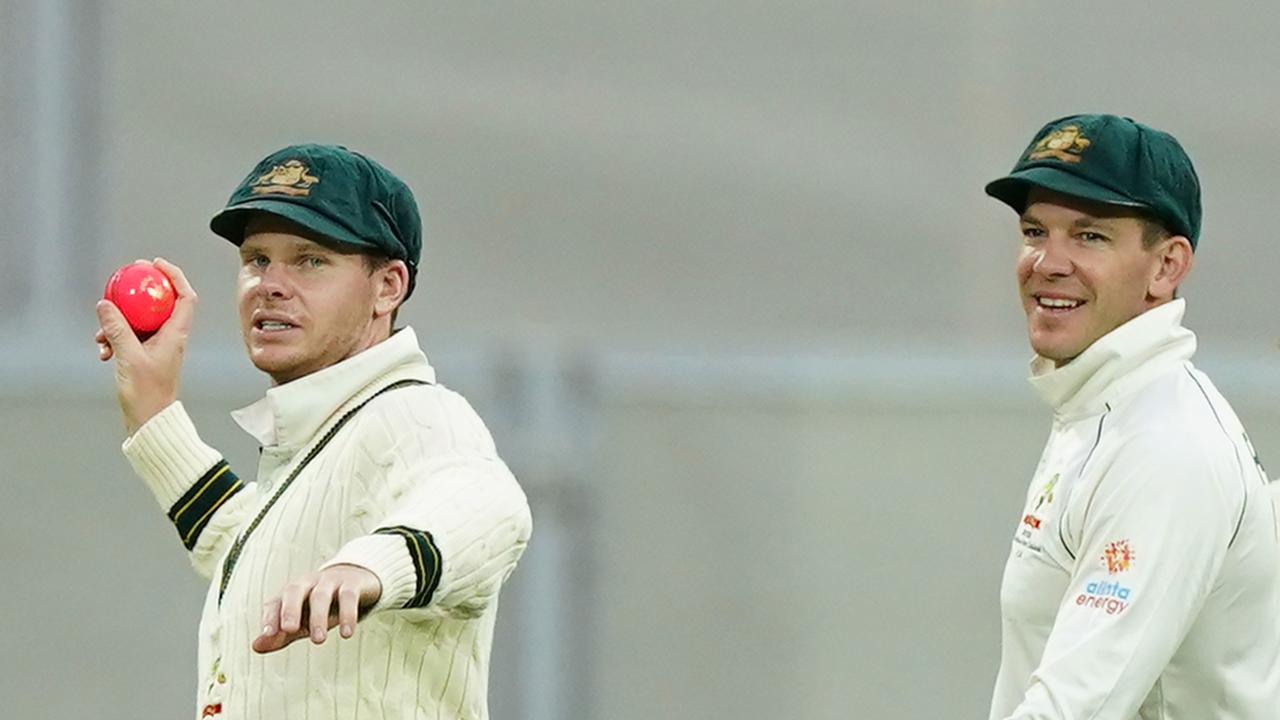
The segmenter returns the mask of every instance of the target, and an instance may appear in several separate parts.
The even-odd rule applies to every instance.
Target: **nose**
[[[1047,276],[1060,276],[1069,275],[1072,271],[1073,265],[1065,243],[1051,237],[1046,239],[1032,251],[1032,272]]]
[[[292,296],[292,286],[288,271],[282,264],[272,262],[259,275],[260,279],[258,291],[269,298],[282,299]]]

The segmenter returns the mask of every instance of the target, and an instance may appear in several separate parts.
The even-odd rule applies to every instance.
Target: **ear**
[[[1153,252],[1157,264],[1148,286],[1147,294],[1150,299],[1164,301],[1172,299],[1177,288],[1183,281],[1189,272],[1194,262],[1194,254],[1190,242],[1185,236],[1175,235],[1162,242]]]
[[[373,279],[375,284],[374,316],[378,318],[389,315],[404,301],[409,285],[409,274],[406,264],[400,260],[392,260],[375,272]]]

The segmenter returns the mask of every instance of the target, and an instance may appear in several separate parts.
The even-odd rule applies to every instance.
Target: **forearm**
[[[326,565],[353,564],[371,569],[382,582],[383,592],[373,610],[431,608],[452,614],[477,615],[487,607],[523,553],[531,532],[531,518],[525,496],[505,466],[497,460],[470,460],[434,471],[404,501],[384,515],[372,532],[345,545]]]
[[[232,540],[243,516],[252,507],[255,491],[245,485],[231,469],[218,451],[202,442],[180,402],[174,402],[151,418],[124,442],[123,449],[125,455],[174,525],[184,546],[191,554],[191,561],[200,575],[211,576],[217,559]]]

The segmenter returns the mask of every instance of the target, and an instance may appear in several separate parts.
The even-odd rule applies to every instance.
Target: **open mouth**
[[[286,321],[274,320],[258,320],[254,322],[253,327],[257,330],[264,332],[280,332],[290,330],[298,327]]]
[[[1071,298],[1055,297],[1040,295],[1034,295],[1033,298],[1039,311],[1057,315],[1066,314],[1086,304],[1085,301]]]

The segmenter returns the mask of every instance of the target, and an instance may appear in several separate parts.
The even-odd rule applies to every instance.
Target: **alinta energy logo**
[[[1077,596],[1075,603],[1079,606],[1098,610],[1109,615],[1117,615],[1125,611],[1129,605],[1133,589],[1117,580],[1107,580],[1090,580],[1086,586],[1085,591]],[[1132,566],[1136,555],[1128,540],[1118,540],[1107,544],[1101,556],[1101,561],[1109,577],[1127,572]]]
[[[1135,554],[1128,540],[1120,540],[1108,543],[1103,553],[1102,561],[1110,576],[1129,570],[1134,560]]]

